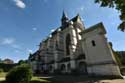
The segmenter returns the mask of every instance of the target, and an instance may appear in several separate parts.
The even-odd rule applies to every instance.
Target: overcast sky
[[[47,36],[53,29],[58,28],[61,24],[60,25],[60,20],[62,15],[62,11],[64,10],[68,13],[67,14],[70,19],[77,15],[77,13],[79,13],[83,21],[86,28],[90,27],[91,26],[100,22],[103,22],[107,32],[108,41],[112,42],[113,44],[113,48],[116,50],[125,50],[125,32],[117,31],[117,27],[120,22],[119,17],[118,18],[119,12],[114,9],[104,8],[99,7],[99,5],[94,3],[94,0],[0,0],[0,58],[2,59],[9,58],[15,61],[16,62],[21,59],[27,59],[29,55],[29,52],[35,52],[38,48],[39,42]]]

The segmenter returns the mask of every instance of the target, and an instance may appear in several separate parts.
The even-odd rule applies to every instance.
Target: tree
[[[119,24],[118,29],[121,29],[119,30],[124,31],[125,29],[125,0],[95,0],[95,3],[99,3],[101,7],[105,7],[114,8],[119,11],[120,11],[120,13],[119,17],[122,22]]]
[[[1,57],[0,59],[0,63],[2,63]]]
[[[18,63],[19,65],[23,64],[27,64],[27,60],[20,60]]]

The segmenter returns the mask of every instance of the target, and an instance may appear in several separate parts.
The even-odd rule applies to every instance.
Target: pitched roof
[[[86,29],[79,34],[87,33],[96,29],[99,28],[103,29],[104,35],[106,32],[106,31],[102,22],[101,22],[97,24],[92,26],[87,29]]]
[[[80,19],[80,15],[78,13],[77,16],[76,16],[69,21],[71,21],[76,22],[79,17]]]

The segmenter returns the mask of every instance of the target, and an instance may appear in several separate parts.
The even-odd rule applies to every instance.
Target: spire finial
[[[78,12],[76,17],[77,17],[78,20],[79,18],[81,20],[80,14]]]
[[[63,9],[63,13],[62,18],[68,18],[66,13]]]
[[[77,13],[77,17],[80,17],[80,15],[81,14]]]

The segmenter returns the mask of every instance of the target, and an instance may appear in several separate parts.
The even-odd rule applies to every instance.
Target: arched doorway
[[[62,64],[60,70],[61,68],[61,72],[64,73],[66,72],[66,68],[65,64]]]
[[[87,66],[85,62],[79,62],[78,67],[79,73],[82,74],[87,74]]]

